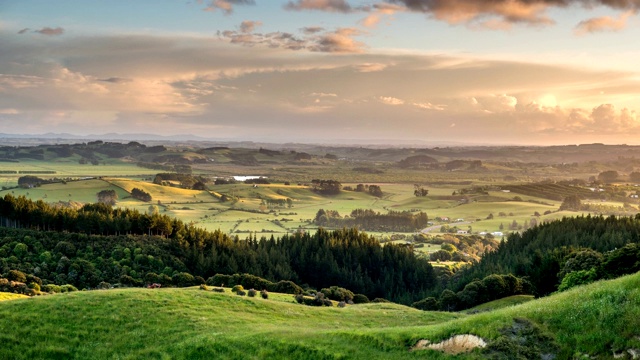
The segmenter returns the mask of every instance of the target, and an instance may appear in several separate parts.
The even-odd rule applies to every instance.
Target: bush
[[[64,293],[69,292],[75,292],[79,290],[74,286],[69,284],[67,284],[65,285],[60,286],[60,292]]]
[[[232,292],[236,293],[240,291],[244,291],[244,287],[241,285],[234,285],[232,288]]]
[[[352,300],[354,296],[353,292],[344,288],[336,286],[332,286],[329,288],[323,288],[320,292],[324,294],[324,296],[332,300],[339,301],[345,301]]]
[[[213,290],[215,292],[223,293],[225,292],[224,288],[219,287],[218,289],[218,287],[214,287]]]
[[[303,303],[305,298],[304,295],[300,294],[296,294],[294,297],[295,301],[300,304],[302,304]]]
[[[112,285],[110,283],[102,281],[102,282],[99,283],[96,288],[99,289],[105,290],[106,289],[111,289],[112,287]]]
[[[200,284],[200,285],[199,289],[202,290],[208,291],[210,290],[208,286],[204,284]]]
[[[247,295],[250,297],[255,297],[257,295],[257,291],[254,289],[250,289],[249,291],[248,289]]]
[[[235,293],[240,296],[245,296],[247,294],[244,290],[240,290]]]
[[[264,299],[268,299],[269,295],[267,291],[266,290],[262,290],[260,293],[262,298]]]
[[[346,307],[346,303],[344,301],[340,301],[338,304],[339,309],[340,308],[342,308]]]
[[[195,276],[194,279],[195,284],[197,285],[201,285],[206,283],[206,282],[203,277],[199,276]]]
[[[41,289],[39,284],[38,284],[34,282],[31,282],[27,285],[29,289],[32,289],[37,292],[40,292]]]
[[[439,306],[438,301],[433,297],[428,297],[426,298],[413,303],[411,306],[417,309],[427,311],[434,311],[438,310]]]
[[[7,279],[11,281],[15,281],[25,283],[27,279],[26,280],[26,275],[22,272],[18,270],[10,270],[6,277]]]
[[[209,277],[206,281],[206,285],[215,286],[224,286],[224,284],[231,285],[231,281],[232,277],[229,275],[219,274],[217,274],[212,277]]]
[[[48,285],[43,285],[41,289],[43,292],[52,293],[59,293],[61,292],[61,288],[59,285],[51,284],[46,284]]]
[[[291,281],[282,280],[275,284],[272,288],[268,289],[269,291],[282,293],[293,294],[301,294],[304,292],[302,288],[296,284]]]
[[[371,301],[374,303],[389,303],[392,302],[388,300],[383,298],[375,298],[375,299]]]
[[[182,287],[192,286],[195,285],[195,278],[190,274],[185,272],[181,272],[176,274],[172,276],[172,282],[175,286]]]
[[[365,304],[370,302],[369,298],[366,295],[362,294],[355,294],[352,300],[354,304]]]

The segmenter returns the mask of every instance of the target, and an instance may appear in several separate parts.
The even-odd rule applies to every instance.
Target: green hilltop
[[[272,294],[268,299],[252,298],[191,288],[173,289],[124,289],[78,292],[0,302],[0,329],[12,329],[1,333],[0,358],[9,359],[167,359],[171,358],[186,359],[408,359],[419,358],[442,359],[514,359],[542,358],[569,359],[584,355],[590,358],[612,358],[615,353],[629,356],[640,347],[640,273],[579,287],[563,293],[494,311],[472,315],[422,311],[390,303],[375,303],[337,307],[311,307],[295,303],[291,295]],[[462,333],[477,335],[487,342],[486,348],[455,356],[432,350],[409,351],[419,340],[427,339],[434,343]]]

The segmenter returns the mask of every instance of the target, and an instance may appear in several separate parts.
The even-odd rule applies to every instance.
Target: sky
[[[190,134],[213,139],[274,142],[428,144],[447,142],[466,144],[568,144],[585,143],[640,144],[640,42],[639,0],[133,0],[0,0],[0,133],[17,134],[69,133],[79,135],[108,133],[174,135]]]

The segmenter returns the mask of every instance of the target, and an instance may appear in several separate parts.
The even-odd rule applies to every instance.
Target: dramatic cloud
[[[0,63],[3,69],[0,75],[0,118],[4,132],[45,132],[54,127],[59,132],[90,133],[116,131],[124,127],[132,132],[152,131],[166,135],[176,131],[219,137],[259,138],[274,141],[320,141],[334,138],[336,133],[365,138],[426,139],[509,143],[521,138],[533,142],[547,141],[566,142],[568,138],[593,141],[605,135],[618,142],[633,140],[638,130],[637,100],[640,87],[637,74],[512,61],[481,59],[463,55],[453,56],[404,53],[347,52],[335,57],[314,52],[327,36],[338,34],[350,38],[358,34],[353,28],[303,34],[242,32],[238,29],[213,37],[123,36],[61,37],[54,47],[38,38],[18,36],[13,28],[10,36],[0,36]],[[334,41],[328,49],[339,50]],[[297,47],[299,51],[290,51],[288,47]]]
[[[288,10],[293,10],[297,11],[306,10],[316,10],[332,12],[336,12],[347,13],[355,10],[344,0],[298,0],[295,2],[290,0],[284,7]]]
[[[588,9],[598,6],[603,6],[618,10],[640,10],[640,1],[634,0],[500,0],[385,0],[390,3],[402,4],[410,10],[430,14],[437,19],[446,21],[453,24],[479,22],[497,28],[504,28],[506,24],[523,23],[532,25],[541,24],[550,24],[554,21],[546,15],[548,8],[566,8],[572,6],[580,6]],[[493,21],[485,22],[488,18],[494,18]]]
[[[64,29],[60,27],[53,28],[47,27],[45,27],[39,30],[35,30],[34,32],[39,33],[43,35],[54,36],[61,35],[64,33]]]
[[[577,25],[576,30],[576,34],[581,35],[589,33],[608,31],[618,31],[623,29],[626,27],[629,16],[635,15],[635,11],[628,11],[621,14],[618,18],[614,18],[607,16],[589,19],[581,22]]]
[[[226,14],[226,15],[230,15],[233,11],[233,7],[236,5],[255,5],[255,0],[211,0],[208,4],[204,11],[209,11],[214,12],[220,10]],[[202,0],[198,1],[202,3]]]

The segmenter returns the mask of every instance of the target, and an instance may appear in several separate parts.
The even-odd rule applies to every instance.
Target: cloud
[[[290,1],[283,7],[287,10],[301,11],[302,10],[315,10],[331,12],[349,13],[355,10],[344,0],[297,0],[296,2]]]
[[[118,84],[127,83],[132,81],[132,79],[121,78],[117,77],[109,77],[111,78],[99,79],[98,80],[98,81],[111,83]]]
[[[238,44],[253,47],[251,46],[261,45],[273,48],[279,48],[291,50],[306,50],[314,52],[345,53],[357,53],[362,52],[364,48],[364,44],[353,39],[353,37],[360,34],[359,30],[352,28],[340,28],[333,31],[326,31],[322,33],[318,33],[312,32],[311,35],[306,35],[299,37],[291,33],[279,32],[268,33],[264,34],[260,33],[251,33],[242,29],[248,30],[257,25],[255,24],[246,25],[244,21],[240,28],[240,32],[230,30],[221,32],[220,36],[234,44]]]
[[[354,28],[340,28],[335,31],[325,33],[311,40],[315,43],[308,48],[312,51],[338,53],[357,53],[362,52],[364,48],[364,44],[353,39],[352,37],[360,34],[360,31]]]
[[[21,29],[21,30],[16,33],[18,34],[23,34],[27,33],[30,29],[28,28],[25,28]]]
[[[381,96],[378,98],[381,103],[388,105],[401,105],[405,104],[405,101],[401,99],[393,97],[387,97]]]
[[[220,10],[226,14],[226,15],[230,15],[233,11],[233,7],[236,5],[255,5],[255,0],[211,0],[208,4],[204,11],[209,11],[214,12]]]
[[[252,33],[255,29],[256,28],[262,25],[262,22],[258,21],[250,21],[246,20],[248,21],[243,21],[240,26],[240,31],[244,33]]]
[[[300,30],[304,33],[304,34],[309,35],[315,34],[321,32],[325,30],[323,27],[319,27],[317,26],[315,27],[305,27]]]
[[[429,102],[423,102],[421,103],[413,103],[413,105],[421,109],[427,110],[431,110],[442,111],[446,110],[447,105],[435,105]]]
[[[376,72],[381,71],[385,69],[389,66],[388,64],[378,63],[364,63],[362,64],[354,65],[354,67],[357,71],[362,72]]]
[[[389,3],[401,4],[413,11],[427,13],[438,19],[454,24],[467,23],[467,24],[476,23],[490,27],[504,29],[510,24],[521,23],[531,25],[549,25],[555,22],[547,16],[547,11],[551,8],[566,8],[572,6],[580,6],[588,9],[598,6],[602,6],[617,10],[640,10],[640,1],[632,0],[496,0],[385,0]],[[488,18],[494,20],[487,22]]]
[[[584,35],[588,33],[611,31],[619,31],[625,28],[627,24],[628,18],[635,14],[635,11],[628,11],[623,13],[617,18],[613,18],[609,16],[594,18],[582,21],[576,26],[575,33],[578,35]]]
[[[381,3],[379,4],[374,4],[371,9],[371,13],[365,18],[360,21],[361,24],[366,27],[374,27],[380,22],[383,17],[387,16],[391,16],[397,12],[406,11],[406,7],[393,4]]]
[[[237,29],[219,37],[149,35],[105,36],[62,36],[55,46],[32,37],[0,36],[0,109],[4,109],[4,132],[88,131],[117,131],[118,127],[139,131],[196,133],[210,136],[267,137],[273,141],[313,141],[332,138],[335,133],[357,134],[363,138],[417,138],[444,140],[495,142],[514,142],[516,138],[533,143],[539,142],[595,141],[602,135],[602,141],[637,142],[638,125],[637,101],[640,91],[640,81],[636,72],[593,70],[577,67],[499,60],[460,55],[360,52],[330,56],[310,51],[324,34],[336,32],[323,30],[309,34],[267,33],[241,33],[239,24]],[[233,35],[238,42],[249,40],[252,47],[231,45]],[[304,53],[289,51],[286,46],[297,46]],[[342,34],[355,38],[357,33],[346,31]]]
[[[45,27],[39,30],[35,30],[34,32],[44,35],[51,36],[56,36],[61,35],[64,33],[64,29],[60,27],[53,28],[47,27]]]

